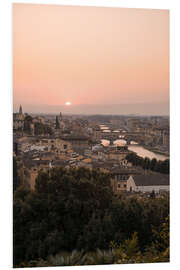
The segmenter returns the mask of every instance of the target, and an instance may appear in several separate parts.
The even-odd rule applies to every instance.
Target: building
[[[123,191],[127,191],[127,183],[131,176],[132,179],[132,176],[137,174],[140,173],[136,170],[133,169],[117,168],[112,170],[111,171],[111,181],[113,192],[116,194]]]
[[[140,175],[136,175],[130,176],[128,180],[127,181],[127,191],[142,192],[150,192],[155,191],[153,192],[158,193],[164,191],[169,191],[169,175],[154,173],[155,174]]]
[[[100,141],[101,139],[101,132],[102,132],[100,128],[97,126],[93,128],[93,132],[92,139],[96,141]]]
[[[107,159],[112,160],[116,160],[121,161],[127,158],[125,157],[131,152],[129,151],[127,146],[114,146],[116,147],[112,146],[114,147],[109,147],[107,150]]]
[[[21,181],[22,182],[24,186],[26,186],[32,190],[34,190],[37,176],[38,176],[39,171],[41,171],[41,170],[45,172],[54,167],[64,167],[68,164],[67,163],[66,161],[54,160],[52,161],[48,159],[43,160],[35,159],[34,160],[26,158],[26,159],[23,160],[23,164],[21,166],[20,171],[19,169]]]
[[[24,124],[24,117],[22,109],[22,107],[20,104],[19,111],[18,113],[13,113],[13,130],[23,130]]]
[[[165,130],[163,134],[163,145],[167,147],[169,149],[170,136],[169,135],[169,130]]]
[[[67,142],[68,142],[72,145],[72,149],[77,152],[83,152],[84,154],[84,150],[89,148],[89,143],[88,145],[89,139],[87,136],[75,134],[73,136],[73,134],[71,135],[63,136],[61,139]]]

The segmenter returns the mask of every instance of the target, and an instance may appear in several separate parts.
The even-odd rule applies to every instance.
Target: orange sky
[[[70,7],[51,5],[13,4],[13,79],[14,107],[16,111],[20,103],[25,108],[32,104],[36,106],[41,105],[57,106],[69,101],[74,105],[83,104],[108,104],[151,103],[169,103],[169,12],[165,10],[157,10],[87,7]]]

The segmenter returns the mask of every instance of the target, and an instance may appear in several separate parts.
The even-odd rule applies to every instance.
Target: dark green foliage
[[[95,251],[88,251],[80,250],[82,251],[74,250],[71,252],[60,252],[54,256],[52,255],[48,256],[46,260],[40,259],[36,260],[32,260],[26,263],[22,263],[17,266],[20,267],[33,267],[62,266],[69,266],[88,265],[92,265],[115,264],[124,264],[141,263],[164,262],[169,262],[169,247],[165,247],[160,253],[154,245],[150,246],[143,254],[139,249],[138,236],[137,232],[134,232],[131,237],[126,240],[121,244],[117,245],[112,240],[110,244],[110,249],[105,250],[101,250],[97,248]]]
[[[164,221],[158,229],[153,228],[153,244],[152,244],[154,248],[160,252],[162,252],[168,249],[169,249],[169,214]]]
[[[13,157],[13,191],[15,191],[20,185],[20,179],[18,173],[17,166],[17,162],[15,157]]]
[[[167,159],[163,161],[159,160],[157,161],[155,158],[151,160],[148,158],[147,157],[143,158],[139,156],[135,153],[131,153],[126,156],[127,161],[131,162],[134,166],[139,166],[146,170],[150,170],[155,171],[160,173],[169,174],[169,159]]]
[[[131,252],[142,252],[147,246],[151,246],[155,236],[152,232],[152,225],[155,232],[161,230],[161,226],[169,212],[169,203],[168,198],[155,199],[144,199],[138,200],[134,198],[122,197],[114,197],[111,189],[110,176],[97,170],[91,170],[83,168],[73,169],[56,168],[46,172],[40,172],[37,178],[34,192],[26,190],[21,187],[16,190],[14,198],[14,266],[20,266],[22,262],[29,265],[37,264],[37,260],[40,265],[46,264],[53,265],[47,259],[50,255],[55,257],[58,261],[59,265],[70,265],[79,264],[79,261],[72,257],[73,264],[70,263],[70,258],[59,259],[55,255],[64,251],[69,253],[76,249],[80,253],[83,250],[87,254],[90,252],[94,252],[98,249],[105,250],[109,250],[109,245],[112,241],[117,245],[122,245],[124,242],[123,250],[128,257]],[[92,260],[88,259],[89,264],[95,264],[106,260],[102,250],[101,258]],[[87,262],[82,252],[81,264]],[[111,257],[107,252],[108,261],[114,263]],[[130,240],[133,234],[134,240]],[[129,250],[126,248],[129,244]],[[137,234],[138,236],[138,245],[137,242]],[[79,253],[77,255],[78,259]]]

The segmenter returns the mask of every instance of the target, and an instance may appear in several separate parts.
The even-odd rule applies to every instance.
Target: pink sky
[[[42,105],[46,107],[51,106],[64,105],[66,101],[70,101],[72,105],[87,104],[106,104],[157,103],[168,104],[169,100],[169,12],[165,10],[128,9],[120,8],[70,7],[52,5],[13,4],[13,79],[14,107],[15,111],[21,103],[25,109],[31,105],[35,106]]]

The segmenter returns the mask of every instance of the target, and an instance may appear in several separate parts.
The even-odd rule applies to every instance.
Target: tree
[[[13,159],[13,191],[15,191],[20,185],[20,179],[18,175],[17,164],[16,158],[14,156]]]
[[[147,170],[149,170],[151,166],[151,160],[149,158],[145,157],[143,160],[143,168]]]
[[[168,248],[169,250],[169,214],[164,220],[164,221],[159,228],[159,232],[157,229],[153,228],[153,242],[152,246],[157,250],[160,252],[165,252]]]
[[[155,159],[150,160],[150,159],[146,157],[144,158],[140,157],[136,154],[135,153],[131,153],[126,156],[127,161],[131,162],[134,166],[140,166],[145,170],[150,170],[158,172],[165,174],[169,174],[169,159],[167,159],[163,161],[160,160],[158,161]]]
[[[150,168],[152,171],[156,171],[157,169],[157,159],[155,158],[154,157],[151,161]]]
[[[96,252],[97,249],[101,249],[98,261],[107,262],[104,257],[107,256],[109,262],[113,261],[111,256],[112,252],[108,252],[110,242],[114,242],[117,246],[122,245],[123,251],[126,255],[126,259],[121,258],[119,263],[130,262],[129,255],[140,251],[144,252],[147,247],[151,247],[151,254],[153,253],[152,242],[158,239],[152,234],[152,225],[157,234],[162,232],[161,226],[169,212],[169,202],[168,197],[140,200],[125,196],[117,197],[113,195],[111,185],[109,174],[103,173],[99,170],[91,170],[84,168],[72,169],[58,168],[53,168],[46,172],[40,171],[36,180],[35,190],[31,191],[21,187],[17,188],[14,193],[13,210],[13,222],[14,238],[13,242],[14,250],[14,266],[21,265],[22,261],[26,265],[36,265],[35,260],[39,259],[46,261],[49,256],[55,256],[62,252],[66,252],[70,257],[73,250],[88,252]],[[140,260],[139,256],[133,255],[134,262]],[[161,252],[155,247],[155,252]],[[107,250],[106,255],[103,250]],[[96,263],[96,254],[94,260]]]
[[[155,196],[155,191],[153,189],[150,195],[151,198],[155,198],[156,194]]]

